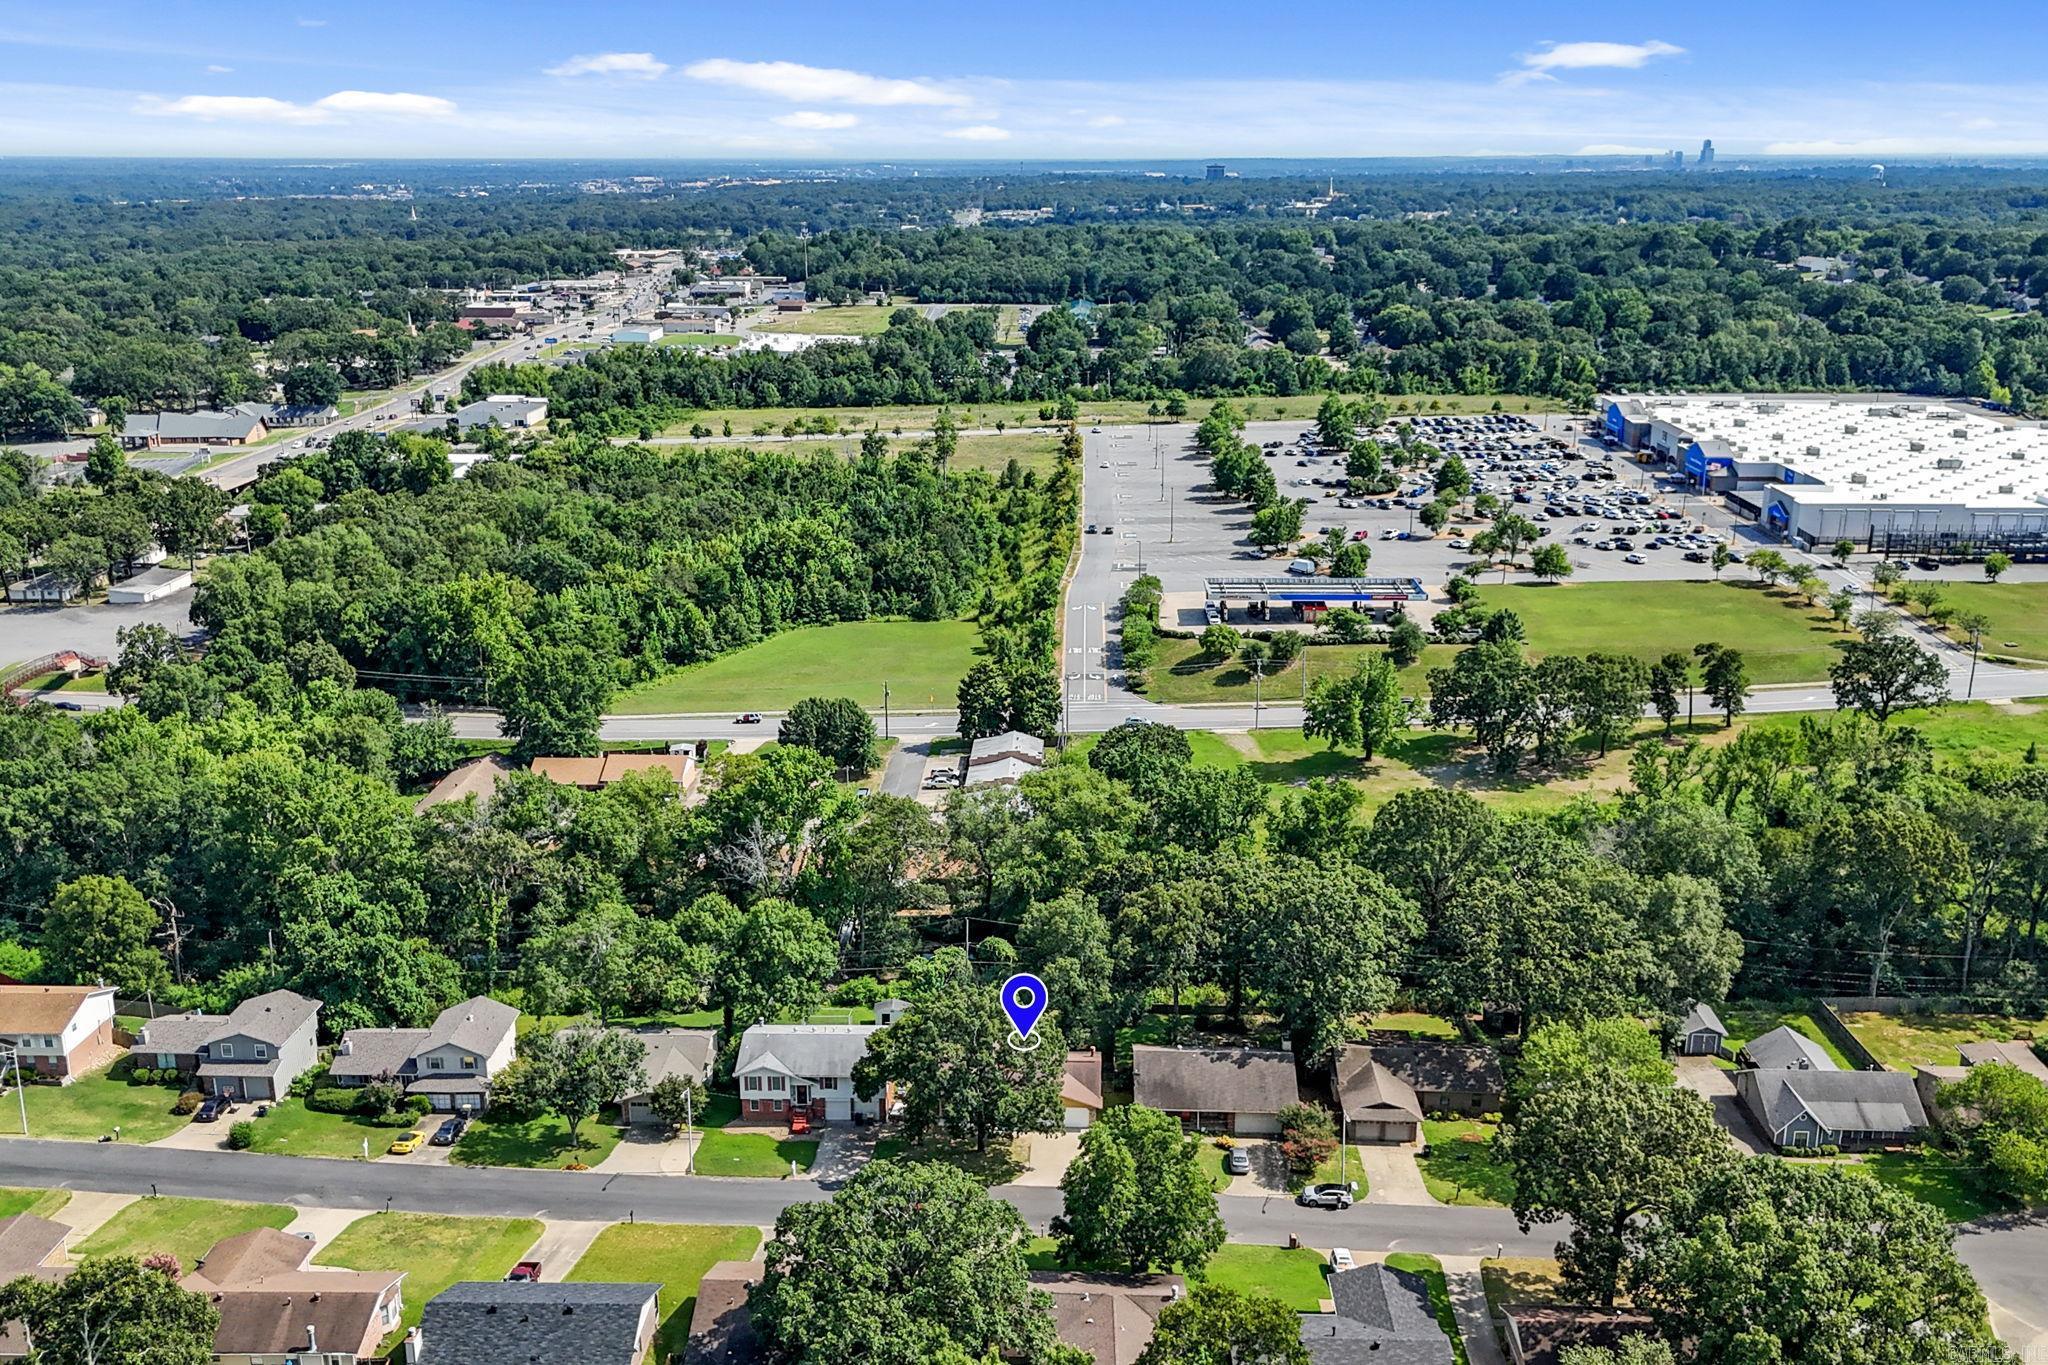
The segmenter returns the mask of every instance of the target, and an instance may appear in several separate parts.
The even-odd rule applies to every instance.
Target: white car
[[[1642,565],[1647,563],[1645,556],[1639,553],[1631,553],[1624,556],[1624,563],[1636,565]]]
[[[1334,1271],[1341,1272],[1355,1268],[1356,1263],[1353,1254],[1350,1249],[1343,1247],[1333,1247],[1329,1256]]]

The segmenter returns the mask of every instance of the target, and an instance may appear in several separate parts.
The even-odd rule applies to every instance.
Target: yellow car
[[[408,1132],[393,1142],[387,1150],[389,1154],[402,1155],[412,1154],[425,1140],[424,1133],[418,1129]]]

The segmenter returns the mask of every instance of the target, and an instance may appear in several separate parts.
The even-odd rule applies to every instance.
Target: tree
[[[578,1027],[556,1033],[538,1029],[521,1041],[517,1059],[494,1087],[493,1101],[507,1106],[511,1112],[552,1113],[566,1120],[569,1151],[573,1154],[583,1146],[580,1124],[605,1106],[646,1088],[646,1044],[634,1035],[613,1029]]]
[[[1955,1231],[1940,1212],[1902,1191],[1841,1167],[1798,1168],[1768,1156],[1736,1161],[1725,1156],[1674,1189],[1665,1207],[1644,1221],[1627,1273],[1635,1308],[1650,1313],[1664,1339],[1685,1343],[1689,1358],[1701,1361],[1768,1361],[1778,1365],[1883,1365],[1904,1360],[1927,1365],[1962,1365],[2002,1356],[1988,1325],[1985,1300],[1954,1250]]]
[[[1577,690],[1572,712],[1582,731],[1597,743],[1601,757],[1634,730],[1651,695],[1649,668],[1633,656],[1596,653],[1587,654],[1576,674]]]
[[[1747,566],[1766,587],[1773,586],[1781,579],[1789,576],[1792,571],[1790,563],[1781,552],[1770,549],[1760,549],[1751,552],[1747,558]]]
[[[1302,536],[1303,504],[1293,499],[1282,499],[1258,510],[1254,513],[1250,537],[1252,544],[1270,552],[1293,544]]]
[[[105,672],[105,685],[110,692],[131,699],[140,696],[146,685],[166,667],[183,662],[186,656],[176,636],[164,626],[153,622],[144,622],[132,627],[118,628],[116,635],[119,652],[114,663]]]
[[[1838,565],[1845,566],[1855,553],[1855,545],[1853,541],[1845,536],[1835,541],[1830,551],[1831,556]]]
[[[1291,1174],[1305,1178],[1313,1174],[1325,1159],[1335,1153],[1339,1144],[1336,1125],[1329,1112],[1318,1104],[1296,1103],[1282,1107],[1277,1116],[1281,1131],[1280,1149]]]
[[[104,489],[116,483],[127,470],[127,460],[120,443],[111,436],[102,435],[88,448],[84,474],[87,485]]]
[[[1983,570],[1987,579],[1995,582],[2012,567],[2014,562],[2012,556],[2004,552],[1994,551],[1987,555],[1983,562]]]
[[[1388,642],[1388,655],[1399,669],[1409,667],[1420,659],[1428,643],[1426,634],[1418,623],[1404,613],[1397,613],[1391,625]]]
[[[1234,655],[1242,642],[1241,634],[1230,626],[1219,623],[1205,628],[1198,639],[1202,652],[1208,658],[1224,659]]]
[[[1297,1057],[1313,1066],[1343,1042],[1351,1018],[1385,1009],[1393,998],[1394,980],[1390,969],[1401,948],[1420,929],[1413,907],[1375,874],[1352,864],[1281,856],[1259,865],[1245,884],[1228,886],[1225,895],[1258,930],[1245,977],[1290,1036]]]
[[[1331,559],[1331,576],[1339,578],[1360,578],[1368,575],[1372,552],[1370,546],[1363,541],[1354,540],[1346,542]]]
[[[1873,640],[1853,640],[1843,645],[1839,655],[1829,668],[1833,693],[1839,708],[1859,710],[1883,726],[1897,710],[1939,706],[1948,700],[1948,674],[1940,662],[1908,637],[1894,635]]]
[[[1041,977],[1051,1000],[1058,1002],[1058,1018],[1064,1031],[1076,1037],[1092,1037],[1113,1048],[1115,1022],[1111,1007],[1113,961],[1110,926],[1101,913],[1078,893],[1072,891],[1050,900],[1034,902],[1018,924],[1016,945],[1019,964]]]
[[[1724,713],[1724,726],[1732,726],[1733,719],[1745,709],[1750,687],[1746,665],[1740,652],[1713,642],[1702,642],[1694,646],[1694,655],[1701,659],[1704,688],[1711,702]]]
[[[1532,572],[1538,577],[1554,582],[1571,576],[1573,569],[1568,552],[1562,544],[1547,543],[1538,546],[1532,554],[1531,563]]]
[[[617,682],[614,664],[583,644],[536,644],[517,656],[492,683],[492,698],[502,713],[505,733],[516,740],[514,754],[520,757],[591,754],[597,751],[599,724]]]
[[[1968,1068],[1963,1079],[1940,1086],[1936,1097],[1946,1131],[1964,1152],[1967,1166],[1977,1183],[1999,1198],[2024,1206],[2048,1202],[2048,1086],[2020,1068],[2003,1063],[1985,1063]]]
[[[855,1092],[864,1100],[874,1099],[891,1082],[902,1090],[903,1132],[917,1142],[936,1132],[985,1152],[991,1142],[1026,1132],[1057,1132],[1062,1122],[1061,1090],[1066,1046],[1059,1027],[1042,1018],[1035,1034],[1041,1045],[1027,1052],[1010,1046],[1015,1032],[994,990],[976,982],[964,953],[950,948],[916,963],[904,997],[911,1005],[902,1018],[870,1039],[868,1051],[854,1069]]]
[[[208,1365],[221,1315],[206,1296],[180,1288],[175,1268],[149,1264],[129,1256],[88,1257],[67,1275],[55,1280],[24,1274],[0,1288],[0,1316],[21,1324],[21,1336],[32,1348],[30,1358],[42,1365]]]
[[[1214,1191],[1197,1158],[1202,1138],[1185,1133],[1177,1118],[1140,1105],[1125,1105],[1108,1108],[1082,1135],[1080,1152],[1061,1179],[1065,1210],[1051,1224],[1063,1263],[1078,1266],[1115,1265],[1137,1275],[1157,1268],[1198,1274],[1226,1237]]]
[[[672,1073],[655,1082],[649,1093],[649,1106],[669,1129],[680,1129],[687,1122],[703,1114],[708,1096],[705,1086],[701,1081],[680,1073]]]
[[[90,875],[60,885],[45,915],[41,945],[47,969],[61,980],[112,984],[129,999],[161,992],[169,983],[169,973],[162,952],[151,942],[161,923],[160,914],[126,878]]]
[[[1303,732],[1307,738],[1322,738],[1333,748],[1359,748],[1367,760],[1407,724],[1407,704],[1400,694],[1398,674],[1393,662],[1384,655],[1361,656],[1349,674],[1319,678],[1311,685],[1305,709]]]
[[[1679,694],[1682,689],[1689,695],[1691,686],[1691,659],[1683,653],[1670,652],[1650,667],[1648,679],[1650,702],[1663,722],[1666,736],[1670,735],[1680,709]]]
[[[1841,588],[1829,594],[1826,601],[1830,614],[1839,626],[1848,627],[1854,612],[1856,598],[1853,589]]]
[[[826,755],[839,768],[865,774],[879,763],[875,724],[867,711],[849,698],[806,697],[793,704],[779,726],[778,739],[781,744],[802,746]]]
[[[1105,732],[1088,754],[1089,766],[1130,788],[1141,800],[1159,802],[1186,771],[1194,759],[1191,743],[1184,732],[1168,724],[1139,721],[1123,723]]]
[[[1450,667],[1429,670],[1431,723],[1441,728],[1469,727],[1499,773],[1513,772],[1526,745],[1525,722],[1535,697],[1530,667],[1516,644],[1504,641],[1471,646],[1458,654]]]
[[[1030,1230],[1014,1206],[992,1197],[978,1180],[945,1163],[881,1160],[865,1165],[829,1201],[791,1205],[780,1214],[765,1252],[764,1278],[749,1298],[752,1319],[775,1360],[791,1365],[834,1365],[857,1360],[873,1365],[963,1365],[1000,1358],[1035,1365],[1071,1365],[1073,1357],[1056,1341],[1047,1297],[1030,1286],[1025,1255]]]
[[[1706,1102],[1694,1091],[1637,1078],[1611,1066],[1597,1066],[1575,1083],[1546,1088],[1527,1095],[1496,1139],[1497,1153],[1515,1172],[1514,1212],[1524,1232],[1533,1224],[1569,1220],[1573,1229],[1558,1256],[1569,1285],[1608,1306],[1621,1288],[1629,1233],[1636,1220],[1652,1213],[1700,1173],[1728,1157],[1727,1139]]]
[[[158,542],[169,556],[184,555],[194,567],[199,555],[219,544],[219,523],[227,508],[226,494],[200,478],[173,479],[163,487],[151,515],[152,526]]]
[[[825,986],[839,966],[836,941],[830,929],[812,912],[783,900],[763,899],[740,911],[719,895],[702,897],[683,912],[678,928],[687,940],[713,943],[717,950],[709,994],[723,1010],[723,1036],[730,1040],[738,1026],[808,1015],[823,999]]]
[[[1009,684],[1000,668],[988,661],[980,661],[969,668],[958,686],[956,699],[961,734],[969,740],[1000,734],[1007,728],[1009,705]]]
[[[1671,1347],[1660,1339],[1649,1335],[1624,1336],[1613,1348],[1590,1346],[1568,1346],[1558,1356],[1559,1365],[1677,1365]]]
[[[1711,567],[1716,581],[1727,566],[1734,561],[1734,553],[1724,541],[1715,541],[1710,554]]]
[[[1448,523],[1451,515],[1451,505],[1440,497],[1423,506],[1417,517],[1430,532],[1439,534]]]
[[[1274,1296],[1243,1292],[1217,1283],[1198,1283],[1187,1296],[1163,1308],[1148,1345],[1138,1358],[1137,1365],[1311,1365],[1314,1358],[1302,1339],[1303,1316]]]

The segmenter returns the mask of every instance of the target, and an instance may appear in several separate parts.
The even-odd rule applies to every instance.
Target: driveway
[[[1029,1154],[1027,1168],[1014,1179],[1014,1184],[1027,1187],[1057,1187],[1071,1162],[1079,1155],[1081,1132],[1063,1131],[1051,1134],[1035,1134],[1029,1137]]]
[[[226,1115],[212,1123],[188,1122],[172,1133],[147,1145],[154,1147],[193,1151],[224,1150],[229,1130],[238,1115]],[[254,1111],[250,1110],[238,1117],[249,1117]]]
[[[1289,1188],[1289,1174],[1278,1143],[1271,1140],[1237,1138],[1238,1147],[1246,1150],[1252,1167],[1248,1174],[1231,1178],[1222,1193],[1237,1196],[1268,1197],[1276,1194],[1285,1195]]]
[[[607,1174],[622,1172],[665,1175],[689,1174],[690,1153],[702,1139],[701,1130],[671,1138],[659,1126],[642,1124],[630,1129],[610,1154],[592,1169]]]
[[[1762,1140],[1749,1116],[1740,1104],[1730,1072],[1714,1064],[1710,1057],[1682,1056],[1675,1060],[1677,1083],[1703,1096],[1711,1105],[1716,1119],[1738,1151],[1751,1155],[1768,1154],[1770,1149]]]
[[[1416,1162],[1420,1143],[1407,1144],[1378,1144],[1356,1145],[1352,1147],[1368,1185],[1365,1201],[1370,1204],[1414,1205],[1433,1205],[1437,1202],[1429,1195]]]
[[[843,1184],[873,1157],[877,1130],[872,1126],[860,1127],[848,1124],[832,1124],[819,1130],[818,1150],[807,1177],[823,1187],[834,1188]]]
[[[519,1259],[540,1261],[541,1265],[540,1279],[544,1282],[561,1282],[609,1224],[603,1221],[568,1221],[551,1219],[546,1221],[540,1239]]]

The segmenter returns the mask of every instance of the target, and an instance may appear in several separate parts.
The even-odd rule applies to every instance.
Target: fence
[[[1889,998],[1875,997],[1837,997],[1820,999],[1815,1017],[1822,1030],[1843,1054],[1860,1070],[1881,1070],[1885,1069],[1841,1019],[1839,1011],[1862,1012],[1873,1009]],[[1895,1013],[1910,1012],[1896,1008],[1877,1012]]]

